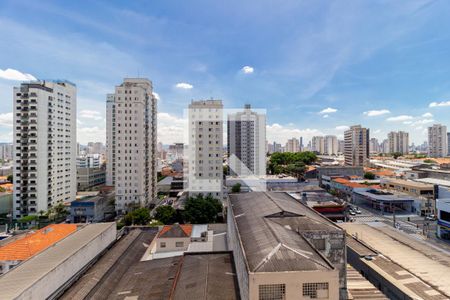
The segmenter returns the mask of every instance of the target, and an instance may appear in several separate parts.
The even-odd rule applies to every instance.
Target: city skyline
[[[277,8],[264,1],[257,10],[254,3],[239,4],[238,15],[227,6],[217,5],[204,10],[205,2],[169,4],[129,4],[126,8],[118,4],[96,2],[90,6],[79,2],[66,6],[44,1],[38,4],[30,1],[6,1],[1,3],[0,26],[2,56],[0,60],[0,98],[3,104],[0,110],[0,142],[12,142],[12,87],[22,80],[53,78],[64,78],[76,83],[78,92],[78,142],[105,141],[106,132],[104,98],[123,77],[136,76],[152,79],[159,99],[159,140],[166,144],[182,141],[182,111],[191,100],[213,98],[223,99],[224,108],[240,108],[247,102],[256,108],[267,109],[267,140],[284,143],[288,139],[301,136],[308,140],[317,135],[335,135],[341,139],[346,128],[357,123],[371,129],[371,136],[383,140],[391,130],[410,132],[410,143],[420,144],[427,139],[427,127],[436,123],[447,124],[450,105],[448,87],[447,37],[441,29],[448,23],[444,14],[446,3],[430,3],[426,1],[411,1],[401,5],[393,3],[383,8],[376,2],[351,4],[352,9],[345,8],[336,3],[308,4],[289,2]],[[186,6],[198,12],[199,18],[191,18]],[[269,9],[273,14],[269,17],[261,11]],[[101,16],[91,18],[98,10],[103,12]],[[121,24],[114,22],[121,19],[128,21]],[[25,39],[34,47],[24,45]],[[244,26],[251,20],[251,26]]]

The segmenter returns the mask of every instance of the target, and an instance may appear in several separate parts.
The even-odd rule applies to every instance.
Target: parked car
[[[363,212],[361,210],[357,208],[355,212],[358,214],[361,214]]]
[[[433,214],[429,215],[425,218],[428,220],[432,221],[436,220],[436,216]]]
[[[353,216],[357,214],[352,210],[349,211],[350,215],[352,215]]]

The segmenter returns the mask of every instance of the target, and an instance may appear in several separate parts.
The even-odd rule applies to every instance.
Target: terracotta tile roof
[[[77,230],[77,225],[73,224],[53,224],[43,228],[22,238],[0,247],[0,261],[13,261],[18,260],[20,261],[25,260],[49,247]]]
[[[173,225],[165,225],[160,232],[159,231],[158,237],[190,237],[192,232],[192,225],[188,224],[183,225],[175,224]]]

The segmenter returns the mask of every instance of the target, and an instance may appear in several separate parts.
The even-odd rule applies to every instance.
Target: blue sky
[[[316,134],[334,134],[341,136],[347,125],[360,124],[371,128],[371,136],[383,139],[390,130],[407,130],[413,143],[421,143],[426,139],[425,128],[434,123],[450,124],[450,2],[442,1],[217,1],[38,1],[2,0],[0,6],[0,141],[12,141],[12,86],[19,84],[24,73],[43,79],[68,79],[78,85],[78,136],[80,142],[104,140],[105,94],[114,90],[114,86],[127,76],[147,77],[153,81],[155,91],[159,96],[159,134],[163,143],[181,140],[183,110],[192,99],[218,98],[223,100],[226,108],[242,107],[247,102],[254,107],[267,109],[267,136],[269,141],[285,142],[286,138],[303,136],[307,139]]]

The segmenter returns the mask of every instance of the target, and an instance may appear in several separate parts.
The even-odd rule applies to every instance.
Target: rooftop
[[[43,251],[27,260],[7,273],[0,276],[0,289],[3,299],[12,299],[19,298],[22,293],[50,271],[56,268],[94,238],[101,234],[112,226],[116,226],[115,223],[97,223],[85,226],[73,233],[69,238],[59,241],[55,246]]]
[[[355,189],[353,192],[362,196],[380,201],[411,201],[411,202],[418,198],[416,198],[416,197],[401,193],[395,192],[397,193],[393,193],[389,192],[367,188],[365,189]]]
[[[158,238],[164,238],[183,237],[190,237],[192,232],[192,228],[193,226],[188,224],[184,225],[175,224],[173,225],[165,225],[161,230],[158,235]]]
[[[297,201],[286,193],[267,192],[254,192],[252,193],[234,194],[230,197],[234,218],[238,228],[238,232],[243,246],[248,267],[251,272],[272,272],[318,270],[332,270],[334,266],[324,257],[298,232],[319,231],[323,230],[341,232],[340,228],[311,209]]]
[[[407,180],[401,179],[386,179],[381,182],[382,183],[389,183],[406,186],[420,188],[428,188],[432,189],[434,188],[433,185],[420,182]]]
[[[181,262],[178,279],[174,283],[173,299],[199,299],[209,299],[213,300],[226,299],[232,300],[239,299],[238,286],[235,273],[233,266],[232,253],[209,253],[207,254],[193,254],[185,255]]]
[[[0,247],[0,261],[22,261],[27,259],[38,253],[71,234],[77,230],[77,225],[73,224],[54,224],[45,227],[35,232],[26,235],[22,238],[9,243],[2,247]]]
[[[388,225],[379,223],[373,225],[352,223],[342,223],[341,226],[351,235],[357,235],[358,239],[381,254],[371,261],[364,260],[364,263],[375,269],[380,270],[384,273],[386,278],[391,278],[392,282],[409,290],[411,294],[415,296],[413,299],[450,299],[450,276],[446,276],[450,273],[450,252],[429,244],[425,241],[419,240],[397,230]]]
[[[416,179],[413,181],[419,182],[431,184],[434,184],[443,186],[450,187],[450,180],[439,179],[433,178],[422,178],[420,179]]]

